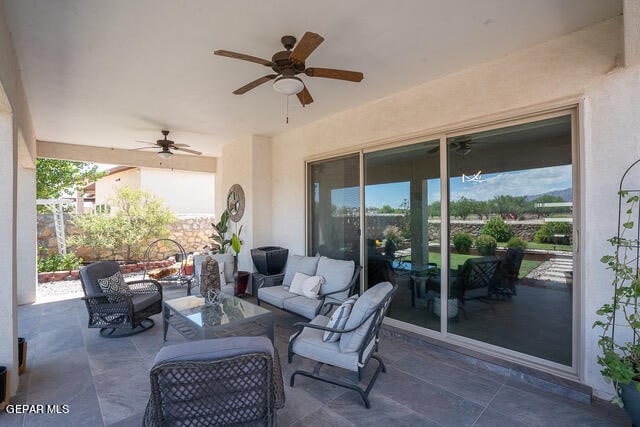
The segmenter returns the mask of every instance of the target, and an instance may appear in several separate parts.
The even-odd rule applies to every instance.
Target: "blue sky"
[[[453,177],[450,181],[451,200],[457,200],[462,196],[476,200],[489,200],[498,195],[507,195],[518,196],[535,195],[572,187],[572,170],[571,165],[559,166],[490,174],[480,174],[482,182],[467,181],[463,182],[462,177]],[[399,207],[404,200],[409,198],[409,182],[400,182],[365,187],[366,207],[381,207],[385,204],[395,208]],[[434,179],[427,182],[429,204],[440,199],[440,179]],[[332,202],[339,206],[344,205],[336,190],[332,196]],[[479,171],[469,171],[468,175],[473,175]]]

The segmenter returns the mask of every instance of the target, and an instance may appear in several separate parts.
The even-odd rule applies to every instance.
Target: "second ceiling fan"
[[[356,82],[360,82],[363,78],[363,73],[359,72],[327,68],[306,67],[305,61],[308,57],[324,40],[323,36],[307,31],[297,45],[295,36],[286,35],[281,38],[281,42],[286,50],[276,52],[272,57],[271,61],[264,59],[240,53],[224,50],[217,50],[213,52],[216,55],[249,61],[271,68],[276,74],[269,74],[259,78],[232,92],[237,95],[241,95],[258,86],[271,80],[275,80],[273,85],[275,90],[286,95],[296,94],[299,100],[303,106],[312,103],[313,99],[303,82],[295,75],[303,73],[310,77],[319,77]]]

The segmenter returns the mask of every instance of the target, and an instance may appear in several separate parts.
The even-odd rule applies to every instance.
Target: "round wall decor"
[[[242,217],[244,213],[245,207],[245,196],[244,192],[242,188],[239,184],[235,184],[231,186],[231,187],[227,195],[227,210],[229,214],[229,219],[234,222],[238,222]]]

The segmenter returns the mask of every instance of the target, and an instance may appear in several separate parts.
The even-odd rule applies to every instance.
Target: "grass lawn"
[[[450,255],[450,265],[452,269],[457,269],[458,266],[464,264],[465,261],[470,258],[475,258],[479,256],[473,255],[454,254],[456,253]],[[525,276],[535,268],[541,264],[541,261],[529,261],[531,260],[523,260],[520,268],[518,277],[521,278]],[[429,252],[429,262],[437,264],[438,268],[441,268],[441,258],[439,252]],[[410,257],[406,257],[402,260],[410,263]]]

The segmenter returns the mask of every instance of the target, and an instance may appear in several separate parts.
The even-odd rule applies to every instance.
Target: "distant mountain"
[[[572,202],[572,197],[573,195],[572,188],[565,188],[567,189],[558,190],[545,193],[536,195],[529,195],[525,197],[528,201],[536,199],[542,196],[549,195],[553,196],[560,197],[567,202]]]

